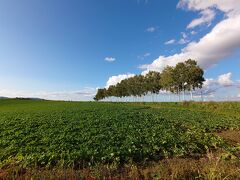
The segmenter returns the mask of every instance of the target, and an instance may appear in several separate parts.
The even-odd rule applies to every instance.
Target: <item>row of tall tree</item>
[[[158,94],[162,91],[166,91],[180,95],[181,92],[185,97],[185,92],[189,92],[191,95],[191,99],[193,99],[193,91],[198,88],[202,88],[203,83],[205,80],[203,76],[205,72],[198,66],[196,61],[190,59],[186,61],[178,63],[175,67],[169,66],[165,67],[162,72],[150,71],[145,75],[138,75],[123,80],[115,85],[112,85],[107,88],[99,89],[98,90],[94,100],[98,101],[106,98],[113,97],[123,98],[124,97],[140,97],[144,96],[148,94]]]

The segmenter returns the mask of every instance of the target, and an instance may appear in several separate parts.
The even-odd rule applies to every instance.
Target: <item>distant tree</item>
[[[180,93],[183,91],[185,94],[186,87],[187,75],[186,71],[187,71],[185,64],[182,62],[179,63],[174,67],[173,72],[174,88],[174,93],[175,91],[178,95],[179,99],[180,102]]]
[[[183,99],[185,99],[185,91],[190,91],[191,99],[193,99],[192,92],[197,88],[202,88],[203,83],[205,80],[203,76],[205,72],[198,66],[196,61],[190,59],[186,61],[178,63],[175,67],[168,66],[161,72],[152,71],[148,72],[145,76],[141,75],[137,75],[123,80],[115,85],[108,86],[108,89],[98,89],[96,96],[95,95],[94,100],[98,101],[110,97],[116,97],[121,99],[126,97],[130,97],[132,96],[136,98],[144,96],[150,92],[154,98],[154,94],[159,94],[160,90],[165,90],[174,93],[178,94],[180,102],[180,93],[183,92]]]
[[[173,75],[174,71],[173,67],[169,66],[166,67],[166,69],[165,67],[161,73],[161,76],[160,83],[162,87],[162,89],[169,92],[169,93],[174,92],[174,82]],[[169,95],[169,101],[170,99],[170,93]]]
[[[114,97],[119,97],[119,91],[115,85],[112,85],[108,87],[107,91],[106,95],[107,93],[107,97],[111,97],[109,98],[116,96]],[[111,101],[113,100],[111,99],[110,99]]]
[[[160,82],[161,78],[161,74],[159,72],[153,71],[149,71],[145,76],[145,87],[146,91],[151,93],[152,95],[152,98],[154,101],[153,97],[154,97],[153,95],[155,94],[159,94],[159,93],[161,89],[161,84]]]
[[[191,96],[191,100],[193,100],[193,97],[192,92],[197,88],[202,88],[203,82],[205,81],[204,76],[203,78],[204,73],[203,69],[202,69],[198,66],[196,61],[194,60],[188,59],[190,60],[185,61],[185,65],[187,70],[186,73],[186,78],[187,88],[190,92]]]
[[[161,74],[160,85],[161,83],[162,89],[163,89],[167,91],[171,92],[173,91],[174,83],[173,75],[174,71],[173,67],[169,66],[168,66],[165,68],[164,69]]]
[[[107,97],[107,91],[104,87],[104,89],[98,89],[97,93],[94,98],[94,100],[98,101],[103,99]]]

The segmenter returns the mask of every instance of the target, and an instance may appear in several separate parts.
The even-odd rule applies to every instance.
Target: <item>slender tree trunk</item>
[[[178,99],[180,103],[180,95],[179,86],[178,88]]]
[[[201,92],[201,97],[202,103],[204,101],[203,96],[202,90]]]
[[[183,101],[185,101],[185,89],[184,84],[182,84],[183,94]]]
[[[185,101],[185,90],[183,90],[183,101]]]
[[[191,84],[190,93],[191,97],[191,101],[193,101],[193,93],[192,86]]]
[[[151,94],[152,98],[152,102],[154,102],[154,94],[153,93]]]

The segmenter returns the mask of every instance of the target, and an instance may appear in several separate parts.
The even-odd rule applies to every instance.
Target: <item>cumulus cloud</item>
[[[156,31],[158,29],[155,27],[149,27],[145,30],[148,32],[152,33]]]
[[[196,95],[204,95],[211,96],[215,94],[219,89],[230,87],[237,87],[237,82],[232,80],[231,78],[232,74],[231,72],[228,73],[220,75],[215,79],[211,78],[206,79],[206,80],[203,84],[203,85],[202,89],[197,89],[195,92]]]
[[[238,15],[232,16],[223,20],[216,25],[210,32],[203,37],[197,42],[193,42],[189,43],[186,47],[181,50],[181,52],[170,56],[161,56],[150,64],[140,66],[143,70],[147,71],[151,70],[162,71],[162,69],[168,65],[172,65],[173,66],[180,62],[184,61],[190,58],[197,60],[200,66],[205,69],[210,67],[216,64],[221,60],[231,55],[234,51],[240,47],[240,32],[239,34],[240,26],[240,14]]]
[[[112,57],[105,57],[105,61],[109,62],[113,62],[116,61],[116,58]]]
[[[207,9],[218,9],[223,12],[229,17],[230,16],[234,16],[240,14],[240,1],[238,0],[212,0],[208,1],[204,0],[180,0],[177,6],[179,8],[181,8],[194,11],[200,11],[200,12]]]
[[[126,74],[122,74],[115,76],[111,76],[108,80],[106,84],[106,88],[107,88],[112,85],[115,85],[125,79],[135,76],[135,74],[131,74],[130,73]]]
[[[180,62],[190,58],[197,60],[200,66],[205,69],[211,66],[217,64],[221,60],[231,55],[236,49],[240,47],[240,32],[239,34],[240,26],[240,1],[234,0],[225,1],[219,0],[206,1],[194,0],[181,0],[178,4],[178,8],[186,8],[187,10],[198,11],[204,11],[208,9],[218,9],[224,13],[225,13],[226,18],[219,22],[209,33],[202,37],[199,41],[190,43],[182,49],[180,53],[168,56],[161,56],[150,64],[143,65],[139,66],[145,71],[153,70],[160,71],[169,64],[173,66]],[[186,34],[182,34],[182,39],[178,42],[182,44],[186,42]]]
[[[221,75],[218,77],[218,83],[222,86],[229,87],[227,86],[232,86],[233,85],[233,81],[231,79],[232,74],[230,71],[229,73]]]
[[[170,39],[172,40],[167,41],[164,43],[165,45],[174,44],[175,43],[175,39]]]
[[[195,59],[202,68],[205,69],[217,64],[220,61],[232,55],[236,50],[240,48],[240,0],[213,0],[209,1],[201,0],[181,0],[176,7],[181,8],[191,11],[198,12],[200,13],[200,18],[205,20],[194,20],[190,22],[189,27],[195,27],[204,24],[204,23],[209,24],[214,17],[217,9],[224,14],[224,18],[220,21],[205,35],[197,41],[190,42],[178,53],[168,56],[161,55],[150,64],[146,64],[138,66],[143,70],[142,75],[146,74],[149,70],[157,71],[161,72],[167,65],[174,66],[178,63],[186,60],[190,58]],[[206,94],[207,93],[215,92],[219,88],[231,84],[231,80],[229,81],[231,74],[226,74],[218,77],[218,79],[207,79],[204,86]],[[184,44],[188,40],[186,33],[182,33],[182,37],[177,43]],[[190,31],[192,35],[197,33],[194,31]]]

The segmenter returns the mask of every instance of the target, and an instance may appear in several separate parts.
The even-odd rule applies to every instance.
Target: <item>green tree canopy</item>
[[[179,94],[183,91],[185,95],[185,91],[190,91],[192,99],[192,91],[198,88],[202,88],[203,83],[205,80],[203,76],[204,72],[197,64],[195,60],[188,59],[187,61],[178,63],[175,67],[168,66],[161,71],[163,72],[149,71],[145,76],[141,75],[137,75],[123,80],[115,85],[109,86],[108,89],[104,88],[105,89],[98,89],[97,93],[94,99],[98,101],[107,97],[127,97],[131,96],[140,97],[146,95],[147,93],[158,94],[161,90],[165,90],[170,92]]]

